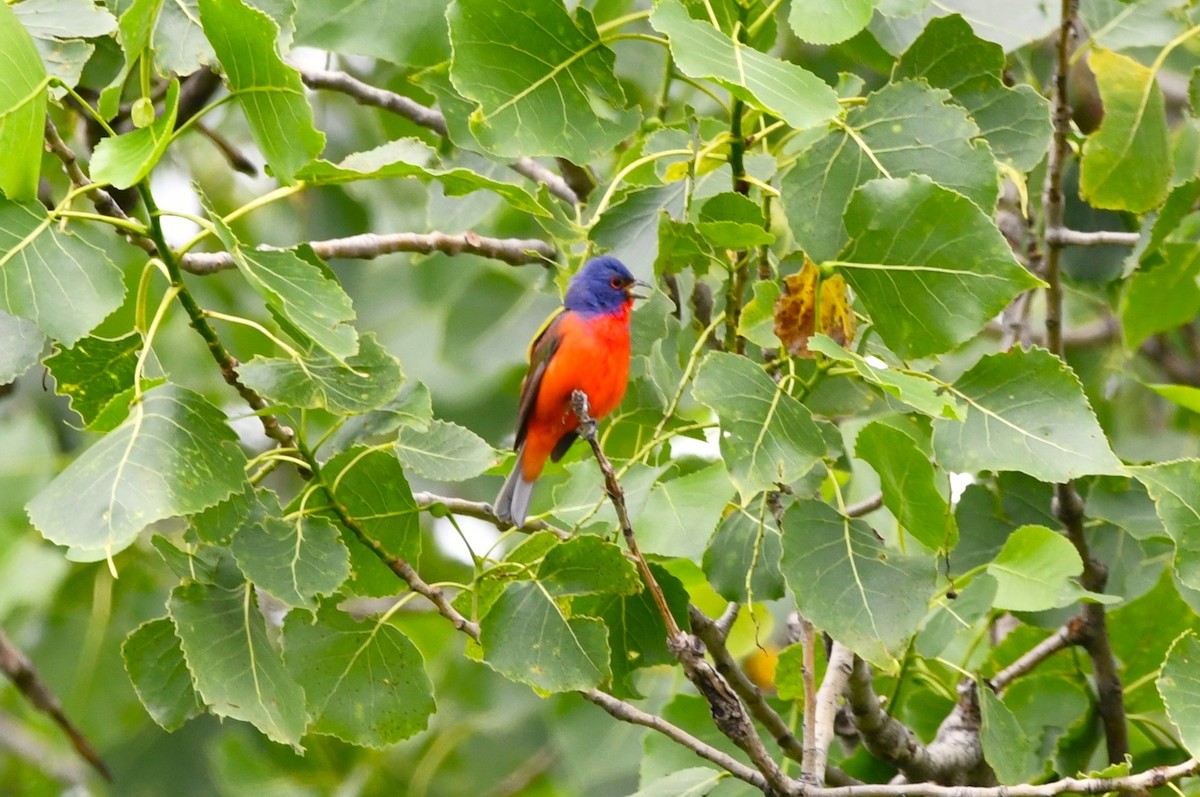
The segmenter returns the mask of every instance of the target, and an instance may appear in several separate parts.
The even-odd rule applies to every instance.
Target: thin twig
[[[881,492],[853,504],[847,505],[844,512],[845,516],[852,518],[861,517],[882,507],[883,505],[883,494]]]
[[[60,755],[36,735],[17,722],[14,718],[4,713],[0,713],[0,749],[6,748],[14,755],[26,761],[32,766],[56,779],[66,786],[78,786],[84,784],[88,777],[89,767],[72,756]]]
[[[854,666],[855,655],[840,643],[834,642],[824,679],[816,695],[813,716],[813,731],[805,740],[802,768],[802,781],[812,785],[818,785],[824,782],[828,751],[834,736],[834,724],[838,708],[838,702],[845,690]]]
[[[802,719],[803,727],[803,738],[807,740],[815,740],[816,728],[815,708],[817,699],[816,678],[816,630],[812,623],[796,612],[799,626],[802,648],[802,677],[804,693],[804,702]]]
[[[479,519],[492,523],[499,529],[504,530],[513,527],[497,518],[491,505],[485,502],[472,501],[455,497],[441,496],[426,492],[417,492],[412,495],[418,507],[424,510],[440,505],[452,514]],[[518,530],[529,533],[546,530],[551,531],[561,539],[570,539],[570,532],[557,528],[542,520],[527,520]]]
[[[443,137],[448,137],[446,121],[442,113],[398,94],[369,85],[344,72],[312,69],[300,69],[301,78],[311,88],[337,91],[348,95],[360,104],[373,106],[397,114],[433,131]],[[562,177],[530,158],[522,157],[508,165],[511,169],[537,183],[544,184],[552,194],[573,205],[577,205],[580,199]]]
[[[536,263],[550,266],[558,254],[553,245],[538,239],[501,239],[481,236],[473,232],[450,234],[435,231],[428,233],[361,234],[344,238],[309,242],[315,253],[323,259],[371,259],[391,253],[402,252],[428,253],[441,252],[448,255],[473,254],[516,265]],[[235,267],[234,257],[228,252],[188,253],[181,258],[181,267],[190,273],[204,275]],[[260,246],[262,251],[279,251],[278,247]]]
[[[990,686],[997,692],[1003,691],[1011,682],[1029,673],[1049,657],[1055,653],[1082,642],[1085,636],[1086,619],[1081,614],[1062,626],[1053,634],[1028,651],[1011,664],[989,679]]]
[[[1110,245],[1133,247],[1138,243],[1140,237],[1138,233],[1132,232],[1108,231],[1079,231],[1059,226],[1048,226],[1044,232],[1045,240],[1048,245],[1061,247],[1068,246],[1079,246],[1084,247]]]
[[[107,780],[112,781],[111,772],[89,741],[65,714],[58,698],[40,676],[29,659],[14,645],[4,632],[0,629],[0,669],[35,708],[49,716],[65,733],[80,756]]]

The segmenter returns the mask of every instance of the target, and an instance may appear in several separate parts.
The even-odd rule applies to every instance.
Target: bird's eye
[[[610,284],[612,288],[616,289],[620,289],[622,286],[622,282],[620,278],[615,277],[610,280]]]

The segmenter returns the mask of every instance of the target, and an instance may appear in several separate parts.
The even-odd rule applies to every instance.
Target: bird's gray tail
[[[495,501],[493,509],[498,520],[520,528],[524,524],[533,487],[533,481],[525,481],[522,470],[523,454],[523,448],[518,454],[517,458],[512,470],[503,485]]]

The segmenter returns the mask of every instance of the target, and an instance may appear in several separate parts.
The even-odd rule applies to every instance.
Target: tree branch
[[[418,492],[413,494],[414,499],[420,509],[426,510],[436,506],[443,506],[452,514],[475,518],[492,523],[502,530],[512,527],[497,518],[491,505],[485,502],[477,502],[455,497],[441,496],[426,492]],[[570,532],[554,527],[542,520],[527,520],[518,530],[528,532],[547,530],[552,532],[561,539],[570,539]]]
[[[1013,681],[1029,673],[1048,657],[1066,648],[1082,643],[1085,637],[1086,617],[1081,614],[1062,626],[1053,634],[1028,651],[1011,664],[989,679],[989,685],[997,692],[1003,691]]]
[[[834,736],[834,724],[838,709],[838,702],[846,688],[856,658],[850,650],[839,643],[834,642],[823,682],[817,692],[812,713],[813,731],[805,740],[802,769],[802,780],[807,784],[818,785],[824,782],[828,751]]]
[[[442,136],[449,138],[444,114],[401,95],[369,85],[344,72],[312,69],[300,69],[301,78],[311,88],[337,91],[348,95],[360,104],[374,106],[401,116]],[[537,183],[544,184],[552,194],[573,205],[577,205],[580,199],[563,178],[530,158],[523,157],[509,164],[511,169]]]
[[[112,781],[111,773],[95,749],[84,735],[65,714],[58,698],[41,678],[31,662],[0,629],[0,669],[35,708],[49,716],[64,732],[79,755],[108,781]]]
[[[908,727],[885,711],[872,686],[872,667],[860,658],[856,657],[846,692],[846,696],[865,746],[868,752],[904,772],[910,780],[929,780],[936,769],[928,751]]]
[[[1045,242],[1052,247],[1079,246],[1084,247],[1110,245],[1131,247],[1137,244],[1140,237],[1138,233],[1132,232],[1108,231],[1078,231],[1057,225],[1047,227],[1044,232]]]
[[[552,244],[536,239],[501,239],[481,236],[473,232],[459,234],[427,233],[362,234],[344,238],[309,242],[315,253],[323,259],[371,259],[391,253],[402,252],[430,253],[441,252],[452,256],[465,253],[491,258],[515,265],[534,263],[549,265],[558,255]],[[205,275],[235,267],[235,261],[229,252],[187,253],[181,259],[181,267],[192,274]],[[278,251],[279,247],[259,246],[259,250]]]

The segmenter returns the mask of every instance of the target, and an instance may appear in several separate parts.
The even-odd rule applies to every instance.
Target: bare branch
[[[337,91],[348,95],[360,104],[378,107],[406,118],[433,131],[443,137],[449,137],[444,114],[401,95],[369,85],[344,72],[326,70],[300,69],[301,78],[311,88]],[[552,194],[573,205],[579,204],[580,199],[561,176],[531,159],[523,157],[509,164],[510,168],[534,182],[544,184]]]
[[[1028,651],[1007,667],[999,672],[988,681],[996,692],[1002,691],[1013,681],[1027,674],[1038,666],[1044,660],[1055,653],[1083,642],[1086,619],[1082,615],[1072,619],[1053,634]]]
[[[344,238],[309,242],[315,253],[323,259],[372,259],[384,255],[399,252],[431,253],[440,252],[450,255],[473,254],[516,265],[535,263],[548,265],[557,257],[557,251],[550,243],[537,239],[502,239],[480,236],[473,232],[459,234],[425,233],[362,234]],[[204,275],[235,267],[234,258],[227,252],[211,253],[187,253],[181,259],[181,267],[190,273]],[[279,251],[278,247],[260,246],[261,251]]]
[[[111,773],[90,742],[65,714],[58,698],[41,678],[31,662],[0,629],[0,669],[33,706],[50,717],[65,733],[80,756],[107,780],[112,781]]]
[[[1044,234],[1046,243],[1053,247],[1078,246],[1084,247],[1110,245],[1131,247],[1137,244],[1140,237],[1138,233],[1132,232],[1106,231],[1078,231],[1060,226],[1047,226]]]
[[[876,510],[883,506],[883,494],[880,492],[863,500],[845,507],[845,516],[853,518],[860,517]]]
[[[818,785],[824,782],[828,751],[834,736],[834,724],[838,708],[838,702],[845,690],[854,666],[855,656],[849,649],[835,641],[832,648],[824,680],[816,695],[813,717],[813,731],[805,740],[801,779],[810,784]]]
[[[420,509],[427,509],[437,506],[443,506],[452,514],[475,518],[495,524],[497,528],[503,530],[512,527],[496,518],[492,505],[485,502],[477,502],[455,497],[441,496],[426,492],[416,492],[413,497]],[[567,531],[555,527],[544,521],[538,520],[527,520],[518,530],[528,532],[547,530],[552,532],[561,539],[569,539],[571,535]]]
[[[0,749],[5,748],[34,767],[51,776],[65,785],[74,786],[85,783],[89,771],[87,767],[75,758],[59,755],[40,739],[5,713],[0,713]]]
[[[907,726],[887,713],[872,686],[872,669],[864,660],[856,657],[846,695],[865,746],[868,752],[906,773],[911,780],[926,780],[936,770],[928,751]]]

